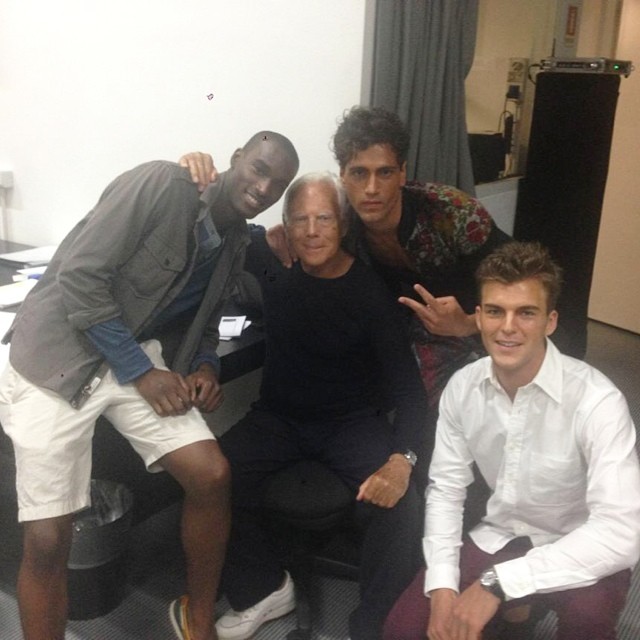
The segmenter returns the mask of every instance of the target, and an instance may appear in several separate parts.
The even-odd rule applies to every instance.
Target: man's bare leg
[[[64,640],[68,606],[67,591],[67,565],[72,535],[72,515],[28,522],[24,523],[24,537],[23,554],[18,576],[17,593],[22,627],[25,640]]]
[[[189,624],[194,640],[217,640],[214,617],[216,597],[226,549],[230,525],[230,469],[216,441],[202,441],[181,448],[165,456],[159,461],[166,470],[174,476],[184,489],[185,493],[182,517],[182,540],[187,566],[187,594],[189,598]]]

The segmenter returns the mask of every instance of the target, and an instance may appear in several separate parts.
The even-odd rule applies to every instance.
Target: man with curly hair
[[[453,187],[434,183],[407,182],[407,156],[410,136],[397,114],[382,109],[356,106],[345,113],[333,139],[334,152],[355,218],[347,242],[358,255],[366,256],[404,305],[415,311],[412,323],[413,342],[431,407],[435,409],[440,394],[451,374],[475,356],[480,348],[473,313],[475,303],[474,270],[481,260],[509,237],[498,229],[488,212],[476,199]]]

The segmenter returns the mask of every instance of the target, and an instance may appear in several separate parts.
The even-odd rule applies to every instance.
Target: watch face
[[[409,462],[414,467],[417,461],[417,455],[411,450],[407,450],[403,455]]]
[[[482,572],[479,578],[480,585],[486,590],[502,600],[504,600],[504,593],[501,587],[496,571],[492,568]]]
[[[490,587],[494,586],[498,582],[496,573],[492,570],[486,570],[481,574],[480,579],[481,586]]]

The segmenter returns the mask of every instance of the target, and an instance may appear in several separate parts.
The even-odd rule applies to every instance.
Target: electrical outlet
[[[522,98],[521,93],[522,86],[518,84],[509,84],[507,88],[506,98],[511,100],[518,101]]]
[[[524,58],[510,58],[509,62],[507,78],[507,84],[511,85],[516,84],[524,84],[526,78],[528,67],[528,59]]]

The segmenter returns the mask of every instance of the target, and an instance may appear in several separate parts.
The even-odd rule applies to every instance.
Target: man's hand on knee
[[[189,387],[182,376],[174,372],[153,368],[133,381],[136,387],[142,396],[151,406],[160,417],[183,415],[192,407]]]
[[[211,412],[220,407],[224,400],[224,395],[216,373],[213,367],[208,364],[202,364],[197,371],[187,376],[185,380],[190,390],[190,397],[193,405],[201,411],[206,413]]]
[[[482,587],[477,579],[473,584],[463,591],[454,602],[449,629],[452,640],[481,640],[483,629],[496,613],[501,603],[500,599]]]
[[[383,466],[365,480],[360,486],[356,499],[386,508],[393,508],[407,491],[412,468],[408,461],[398,454],[394,454]]]

